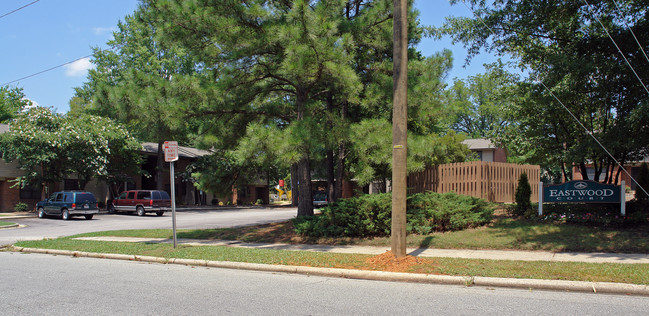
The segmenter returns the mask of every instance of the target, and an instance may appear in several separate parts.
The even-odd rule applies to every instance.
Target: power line
[[[609,38],[613,43],[616,48],[638,80],[645,91],[649,94],[649,88],[645,85],[640,77],[634,68],[630,63],[627,58],[611,35],[608,30],[601,21],[594,13],[591,6],[588,2],[587,0],[583,0],[587,5],[589,10],[593,15],[593,16],[599,23]]]
[[[82,57],[56,66],[50,68],[21,78],[5,83],[1,85],[0,86],[4,86],[20,81],[24,79],[30,78],[41,74],[64,66],[75,62],[83,59],[92,57],[94,55],[89,55]]]
[[[36,0],[32,2],[14,10],[4,14],[1,16],[0,17],[1,18],[2,18],[20,10],[29,6],[35,3],[40,1],[41,0]]]

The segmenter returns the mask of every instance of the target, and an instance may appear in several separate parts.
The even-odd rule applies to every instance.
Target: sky
[[[138,4],[138,0],[0,0],[0,86],[21,87],[27,98],[39,105],[54,108],[59,114],[69,111],[69,101],[74,95],[74,87],[80,87],[86,80],[87,71],[93,66],[88,57],[92,53],[92,47],[107,48],[106,44],[112,37],[112,32],[117,30],[117,24],[136,9]],[[426,57],[447,48],[452,50],[454,60],[453,67],[447,81],[451,82],[453,78],[465,79],[469,76],[484,72],[483,63],[495,61],[496,58],[488,54],[482,54],[471,61],[470,65],[463,67],[467,51],[460,45],[453,45],[450,39],[433,40],[425,38],[417,47]],[[462,3],[451,7],[447,0],[415,0],[415,6],[420,12],[420,24],[425,25],[441,25],[447,16],[472,16],[471,12]]]

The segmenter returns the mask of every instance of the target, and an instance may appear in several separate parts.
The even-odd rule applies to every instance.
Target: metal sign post
[[[174,165],[174,161],[178,161],[178,145],[176,141],[165,141],[163,147],[165,155],[165,162],[170,162],[170,189],[172,213],[173,245],[175,249],[177,247],[176,228],[176,220],[175,197],[175,186]]]

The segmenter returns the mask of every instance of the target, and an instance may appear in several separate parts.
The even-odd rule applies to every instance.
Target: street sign
[[[165,154],[165,162],[170,162],[177,161],[178,159],[178,143],[175,141],[165,141],[163,145],[163,149]]]

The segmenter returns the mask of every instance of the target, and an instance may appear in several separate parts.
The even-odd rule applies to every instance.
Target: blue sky
[[[92,54],[91,47],[107,47],[106,42],[112,38],[112,32],[117,29],[117,23],[137,8],[138,0],[41,0],[32,4],[36,0],[1,0],[0,5],[0,17],[23,6],[29,6],[0,18],[0,85],[31,75]],[[26,97],[42,106],[51,107],[62,113],[69,111],[69,100],[74,96],[74,88],[82,85],[85,80],[88,68],[92,66],[87,58],[75,62],[35,76],[11,83],[11,87],[22,87]],[[459,45],[453,45],[449,39],[436,40],[424,39],[417,48],[425,55],[429,56],[445,48],[452,49],[454,58],[454,65],[449,78],[464,78],[484,71],[483,63],[494,61],[494,57],[484,54],[474,59],[468,67],[463,67],[466,51]],[[451,7],[446,0],[416,0],[415,5],[421,13],[420,20],[423,25],[439,25],[443,23],[446,16],[470,16],[471,12],[462,3]]]

